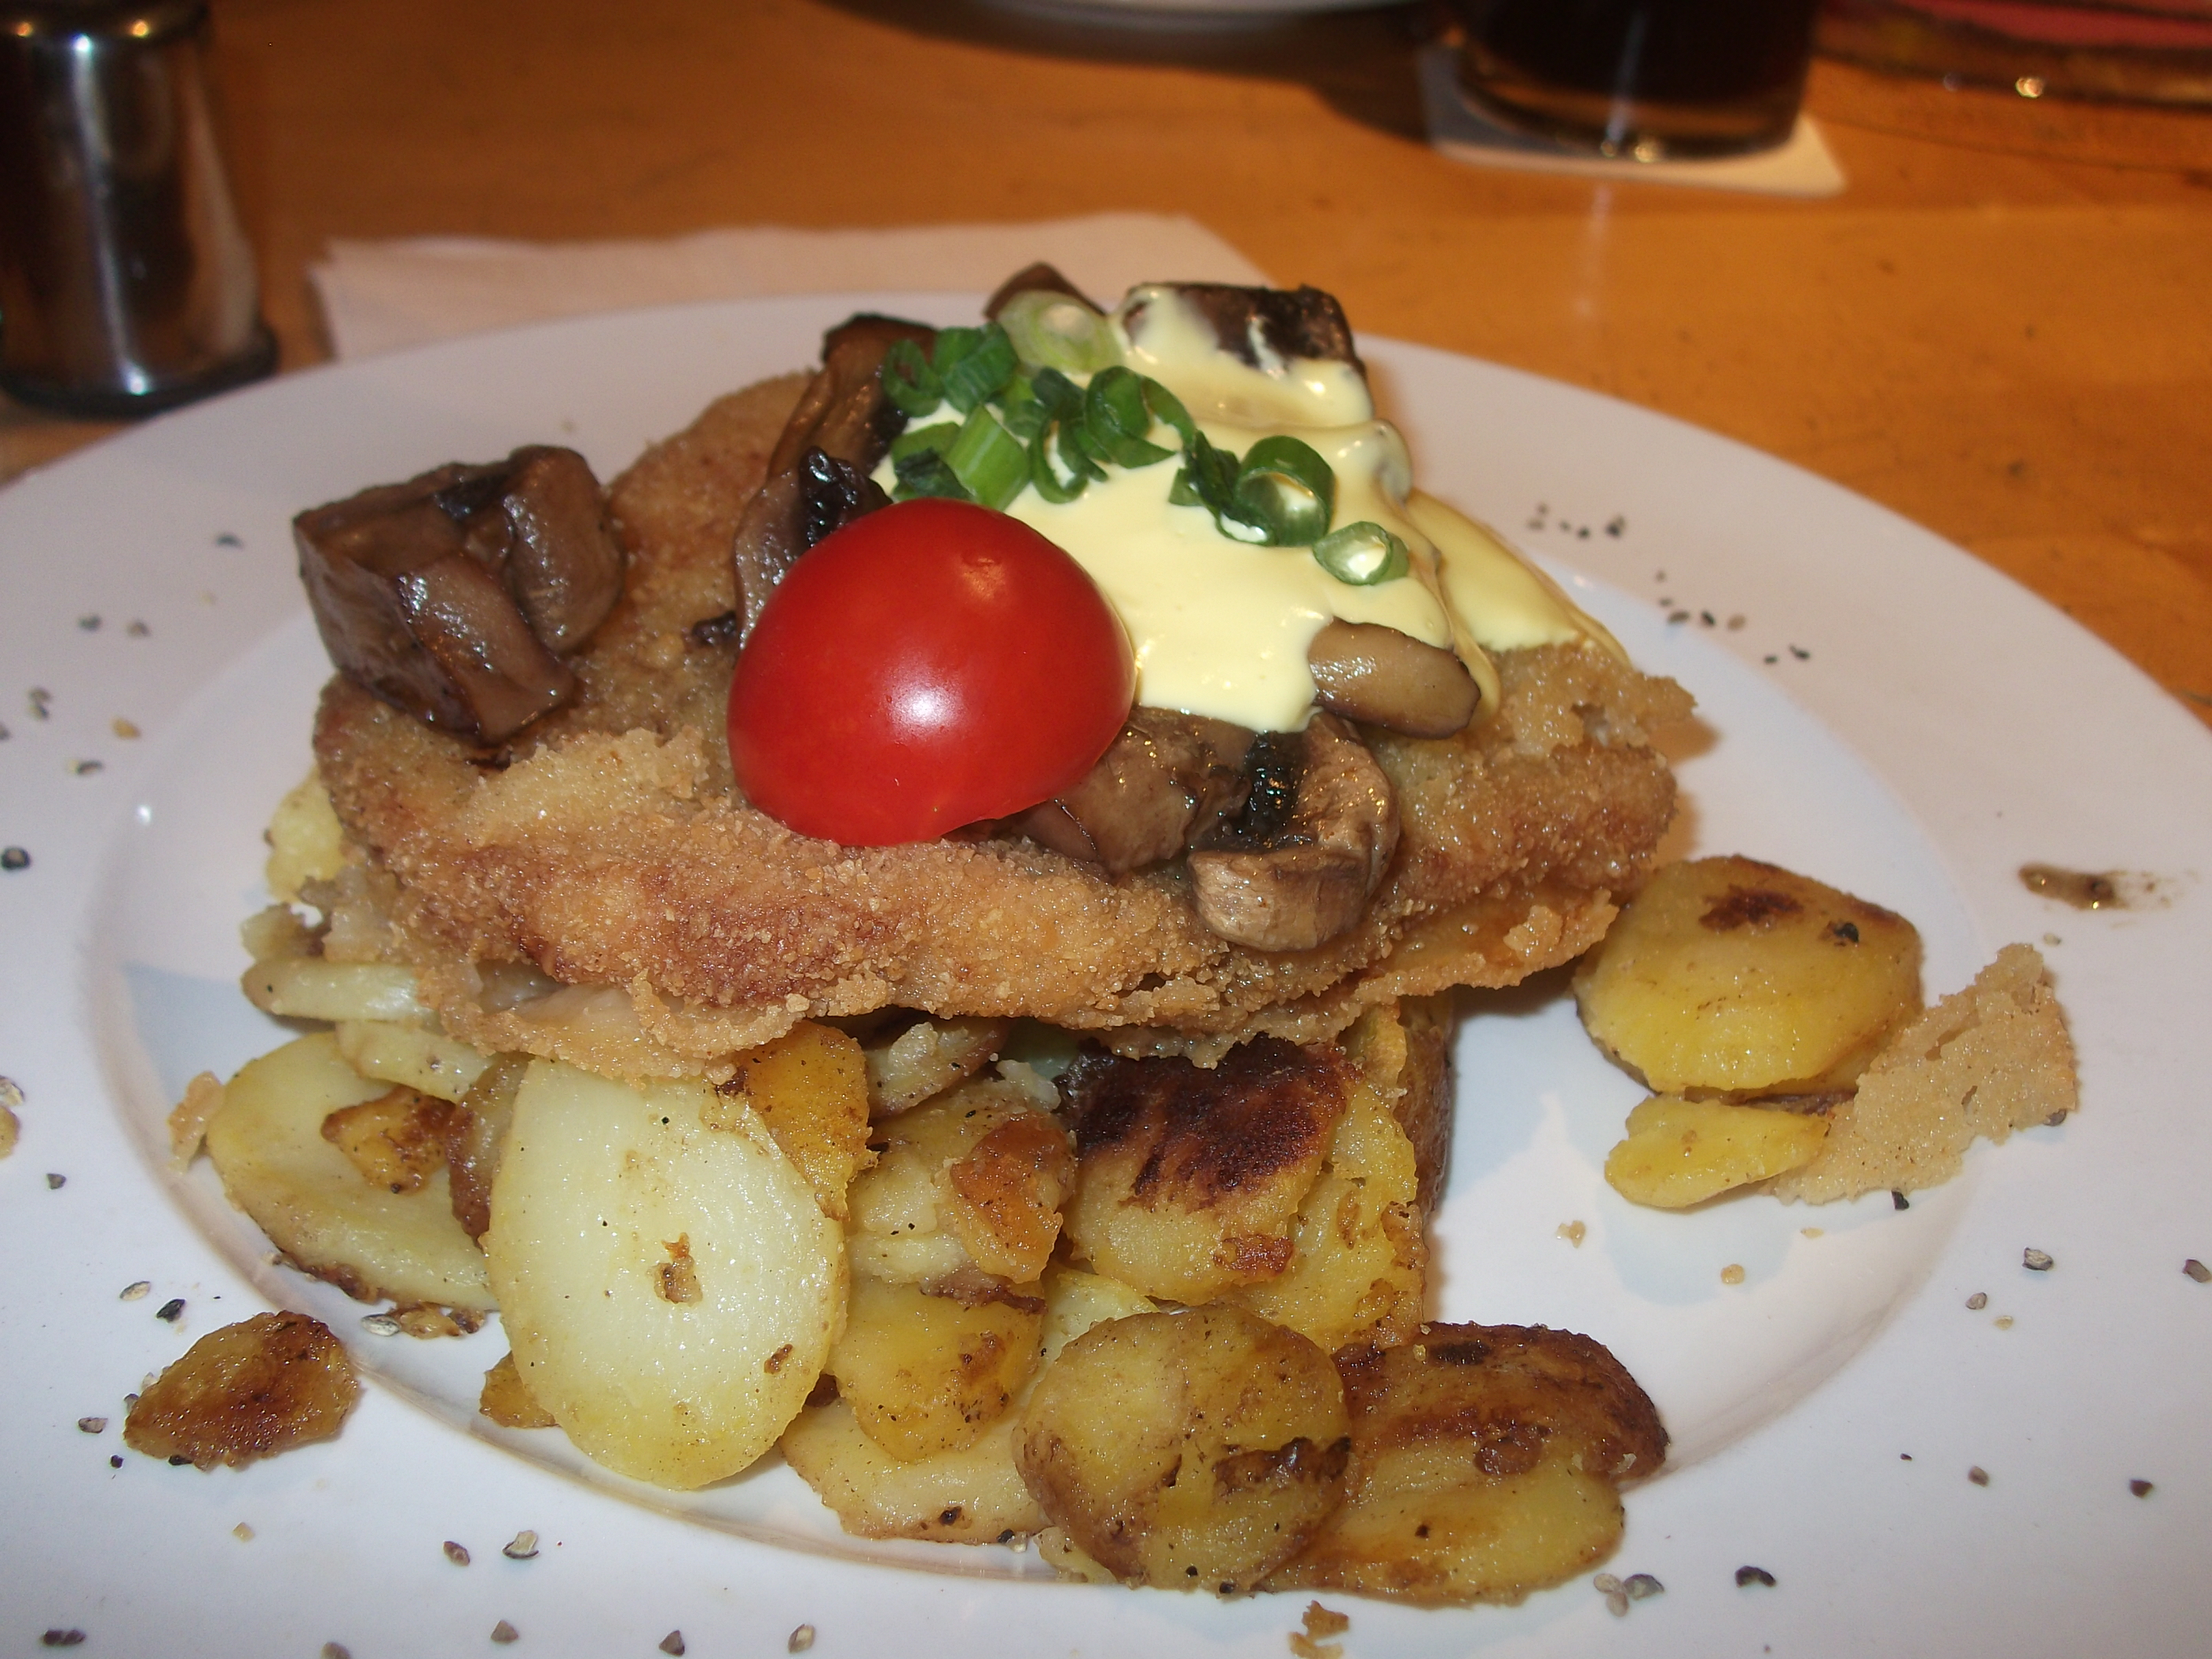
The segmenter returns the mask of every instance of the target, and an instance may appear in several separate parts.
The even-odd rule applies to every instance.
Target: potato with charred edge
[[[830,1352],[826,1367],[868,1438],[896,1459],[909,1461],[972,1446],[1005,1413],[1035,1368],[1044,1304],[1036,1296],[1010,1295],[961,1299],[864,1276],[853,1280],[847,1328]]]
[[[1042,1272],[1060,1234],[1061,1203],[1073,1176],[1065,1133],[1030,1091],[1006,1079],[982,1079],[966,1082],[931,1103],[890,1117],[876,1126],[878,1163],[855,1180],[849,1197],[848,1247],[854,1273],[898,1283],[934,1284],[979,1272],[1015,1285],[1032,1281]]]
[[[969,1445],[910,1460],[893,1457],[862,1430],[852,1405],[842,1399],[808,1407],[787,1430],[780,1443],[789,1465],[837,1515],[846,1531],[872,1538],[901,1537],[983,1544],[1035,1534],[1048,1524],[1017,1470],[1013,1455],[1021,1412],[1014,1408],[992,1424]],[[1054,1265],[1037,1287],[1046,1306],[1035,1351],[1040,1366],[1048,1366],[1077,1335],[1104,1321],[1154,1310],[1152,1304],[1123,1285],[1073,1269]],[[1038,1376],[1034,1372],[1017,1403],[1024,1405]]]
[[[1339,1357],[1352,1421],[1349,1496],[1297,1558],[1269,1576],[1266,1589],[1339,1589],[1437,1605],[1519,1600],[1603,1559],[1617,1544],[1624,1523],[1617,1485],[1657,1471],[1668,1439],[1649,1399],[1609,1352],[1588,1337],[1538,1328],[1425,1325],[1411,1345]]]
[[[123,1438],[132,1449],[158,1459],[189,1461],[204,1471],[221,1464],[237,1468],[301,1444],[335,1437],[361,1392],[344,1349],[325,1326],[303,1314],[263,1313],[203,1336],[136,1399],[126,1419]]]
[[[1280,1275],[1291,1264],[1299,1210],[1319,1175],[1355,1078],[1349,1062],[1334,1048],[1301,1049],[1275,1039],[1261,1039],[1232,1050],[1211,1071],[1180,1059],[1124,1060],[1086,1054],[1063,1077],[1060,1087],[1075,1115],[1079,1174],[1066,1224],[1079,1260],[1149,1295],[1193,1305]]]
[[[1231,1594],[1249,1590],[1297,1553],[1341,1501],[1347,1440],[1343,1389],[1334,1364],[1311,1341],[1239,1309],[1219,1306],[1122,1318],[1095,1327],[1067,1346],[1044,1373],[1024,1411],[1016,1443],[1017,1467],[1045,1512],[1088,1556],[1127,1582]]]
[[[1911,923],[1893,913],[1796,873],[1745,858],[1727,856],[1677,864],[1658,871],[1577,971],[1574,988],[1583,1021],[1594,1041],[1657,1093],[1743,1098],[1848,1091],[1893,1032],[1920,1011],[1920,939]]]

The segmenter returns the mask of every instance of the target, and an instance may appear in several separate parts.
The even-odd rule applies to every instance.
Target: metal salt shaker
[[[257,274],[216,144],[203,64],[209,21],[204,0],[0,0],[0,387],[21,400],[79,416],[109,417],[147,414],[266,374],[275,366],[276,343],[259,317]]]

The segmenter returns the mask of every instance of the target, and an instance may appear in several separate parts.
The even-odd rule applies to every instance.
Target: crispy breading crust
[[[696,642],[686,630],[733,605],[729,538],[804,380],[787,376],[720,399],[687,431],[652,449],[612,487],[611,509],[631,562],[625,596],[578,664],[582,695],[507,751],[475,751],[337,679],[325,693],[314,736],[320,771],[356,847],[395,881],[386,890],[398,947],[453,1034],[484,1047],[564,1052],[556,1023],[480,1001],[476,963],[528,961],[564,983],[628,988],[635,1018],[620,1042],[593,1046],[570,1036],[564,1056],[629,1076],[696,1072],[806,1017],[856,1014],[891,1004],[947,1015],[1026,1015],[1099,1036],[1121,1052],[1218,1054],[1262,1032],[1310,1044],[1334,1036],[1369,1005],[1458,985],[1503,986],[1577,955],[1603,933],[1616,894],[1636,884],[1673,811],[1673,781],[1646,733],[1688,713],[1686,695],[1578,647],[1505,653],[1500,713],[1455,738],[1425,740],[1365,733],[1400,793],[1405,834],[1391,869],[1364,921],[1319,950],[1270,955],[1230,944],[1197,921],[1179,864],[1116,879],[1019,839],[849,849],[795,835],[746,805],[733,788],[721,729],[733,647]]]

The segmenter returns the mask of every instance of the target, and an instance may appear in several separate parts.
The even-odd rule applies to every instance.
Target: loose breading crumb
[[[0,1105],[0,1158],[4,1158],[14,1152],[20,1138],[20,1121],[11,1109]]]
[[[1907,1192],[1938,1185],[1959,1173],[1967,1148],[1978,1135],[2002,1143],[2014,1130],[2063,1118],[2079,1104],[2073,1048],[2043,959],[2030,945],[2010,945],[1966,988],[1909,1024],[1868,1067],[1854,1100],[1836,1109],[1822,1152],[1808,1164],[1778,1177],[1771,1190],[1784,1200],[1820,1203],[1884,1189]]]
[[[1350,1616],[1328,1608],[1316,1601],[1310,1602],[1303,1615],[1304,1632],[1291,1632],[1287,1637],[1288,1646],[1297,1659],[1340,1659],[1344,1649],[1341,1643],[1320,1639],[1340,1636],[1350,1626]]]
[[[1309,1603],[1303,1618],[1305,1633],[1311,1638],[1319,1638],[1338,1636],[1348,1629],[1351,1620],[1350,1615],[1324,1607],[1317,1600]]]
[[[212,1073],[202,1072],[190,1080],[180,1102],[167,1118],[171,1152],[170,1168],[179,1174],[189,1167],[202,1148],[208,1124],[223,1105],[224,1085]]]

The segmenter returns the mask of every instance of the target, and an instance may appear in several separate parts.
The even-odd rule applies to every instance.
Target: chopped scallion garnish
[[[1116,362],[1121,356],[1107,318],[1075,297],[1060,293],[1033,290],[1016,295],[1000,308],[998,319],[1023,362],[1076,374],[1094,373]]]
[[[1310,545],[1326,534],[1334,512],[1334,478],[1326,461],[1308,444],[1294,437],[1277,434],[1260,440],[1248,453],[1237,471],[1233,496],[1239,519],[1264,529],[1266,541],[1271,545]]]
[[[944,457],[953,473],[976,501],[996,510],[1002,510],[1030,479],[1028,452],[987,409],[978,407],[969,417]]]
[[[1361,520],[1345,525],[1313,543],[1312,555],[1327,572],[1340,581],[1356,586],[1371,586],[1405,576],[1410,567],[1410,555],[1403,540],[1373,521]]]
[[[923,416],[935,409],[944,398],[943,385],[918,344],[910,339],[899,339],[888,349],[880,373],[880,381],[887,398],[908,416]]]
[[[1004,330],[994,322],[980,330],[941,330],[932,363],[943,383],[945,399],[964,416],[1003,391],[1015,375],[1019,362]],[[945,347],[948,336],[967,337],[956,344],[949,362]]]

